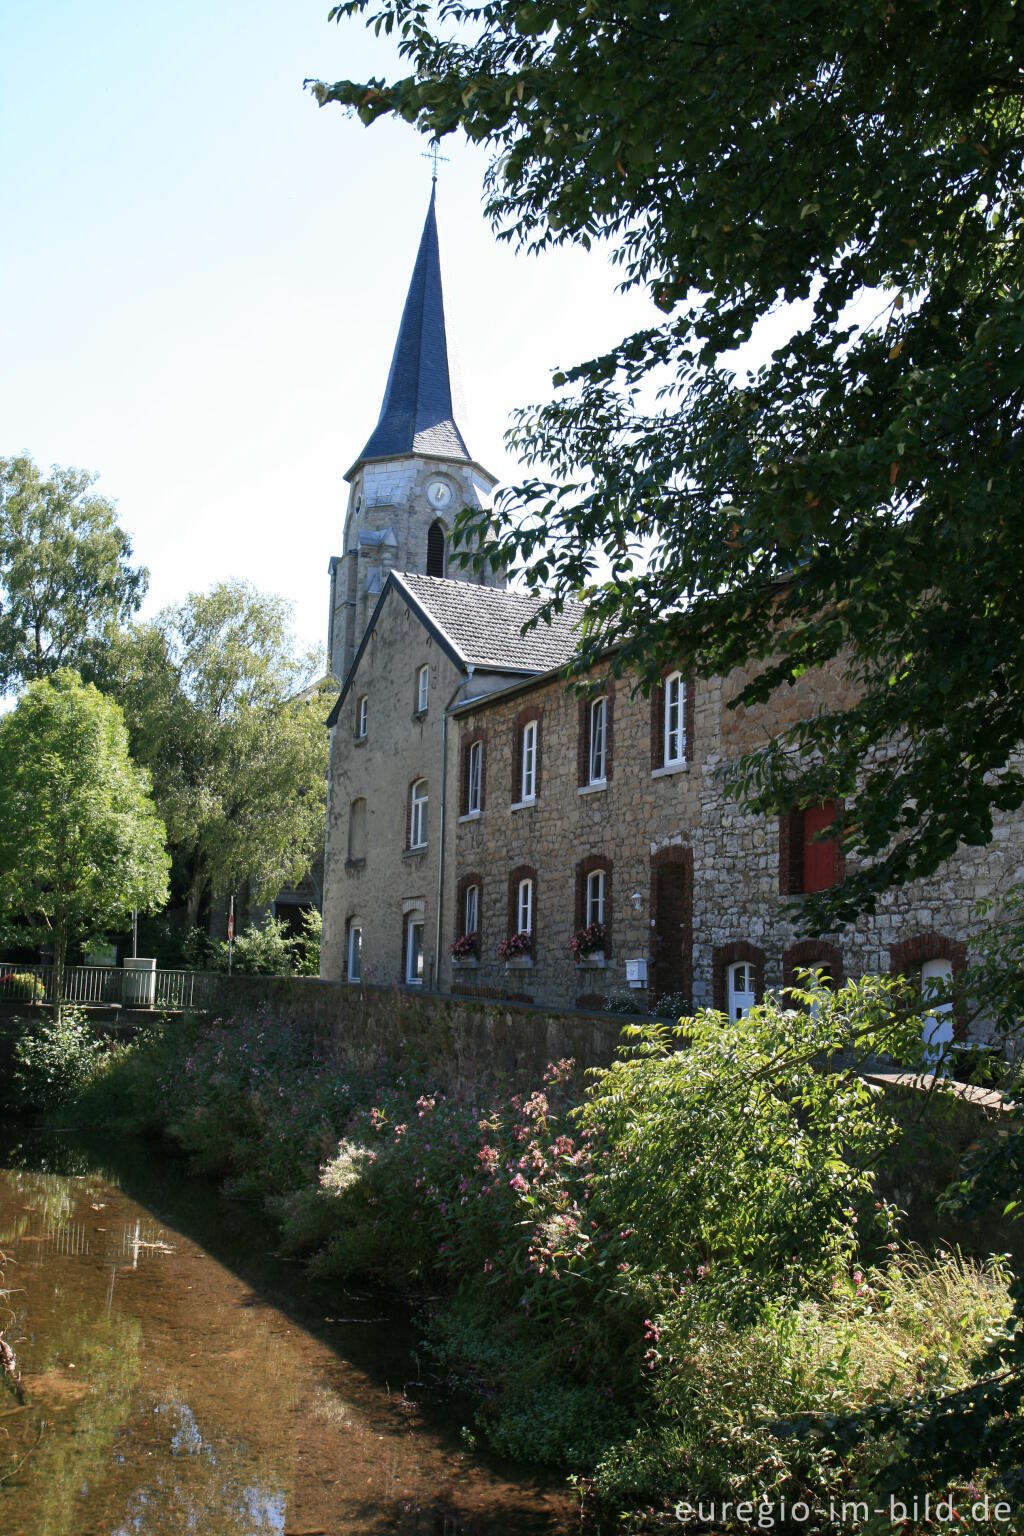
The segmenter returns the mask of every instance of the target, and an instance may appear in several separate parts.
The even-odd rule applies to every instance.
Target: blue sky
[[[242,577],[292,600],[298,634],[308,644],[325,638],[328,557],[340,549],[346,470],[375,420],[431,185],[424,141],[408,127],[383,122],[368,131],[336,109],[318,109],[301,82],[388,72],[390,49],[356,24],[328,25],[329,0],[178,0],[170,7],[118,0],[0,0],[0,455],[27,451],[41,464],[75,464],[95,471],[152,574],[148,612],[225,577]],[[481,214],[484,156],[448,139],[438,192],[450,320],[469,409],[470,446],[502,478],[515,473],[501,440],[512,407],[548,396],[550,371],[599,350],[654,314],[642,295],[617,296],[613,270],[603,256],[568,250],[533,259],[500,245]]]

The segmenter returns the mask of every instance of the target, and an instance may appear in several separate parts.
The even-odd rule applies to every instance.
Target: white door
[[[745,1016],[750,1009],[756,1005],[755,978],[754,968],[749,962],[738,962],[728,968],[728,1014],[731,1019],[739,1019]]]
[[[953,1006],[948,994],[952,979],[952,965],[950,960],[929,960],[922,965],[921,988],[925,1006],[924,1028],[923,1033],[926,1060],[933,1063],[948,1054],[954,1037],[954,1025]],[[929,1007],[929,999],[936,996],[946,998]]]

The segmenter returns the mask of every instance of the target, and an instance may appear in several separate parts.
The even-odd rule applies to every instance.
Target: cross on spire
[[[434,140],[427,151],[422,154],[422,158],[432,160],[432,183],[436,184],[438,175],[438,166],[439,160],[447,164],[450,158],[440,154],[438,141]]]

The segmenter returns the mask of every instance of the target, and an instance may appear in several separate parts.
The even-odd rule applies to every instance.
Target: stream
[[[273,1257],[273,1231],[258,1214],[189,1176],[183,1164],[148,1147],[92,1149],[78,1141],[6,1133],[0,1150],[0,1321],[22,1372],[24,1401],[0,1381],[0,1531],[5,1536],[345,1536],[349,1533],[428,1533],[432,1536],[559,1536],[576,1528],[573,1506],[555,1480],[534,1482],[519,1468],[502,1467],[465,1448],[459,1433],[468,1408],[438,1400],[416,1351],[420,1334],[407,1309],[375,1293],[310,1280],[300,1265]]]

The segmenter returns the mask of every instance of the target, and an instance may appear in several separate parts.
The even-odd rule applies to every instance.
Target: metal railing
[[[85,1006],[180,1010],[208,1007],[213,984],[218,978],[210,974],[181,969],[158,969],[151,971],[111,966],[72,966],[64,970],[63,1002]],[[54,966],[13,963],[0,964],[0,1002],[53,1005],[54,1000]]]

